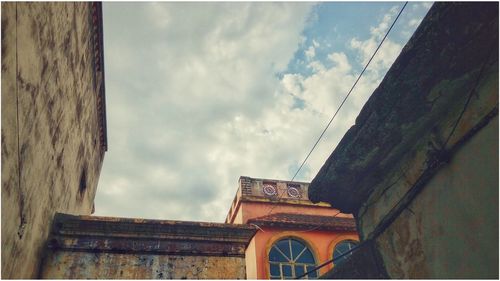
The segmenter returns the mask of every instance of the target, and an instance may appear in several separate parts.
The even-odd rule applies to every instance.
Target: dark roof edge
[[[450,149],[478,124],[498,103],[498,3],[442,3],[436,2],[433,6],[365,105],[356,119],[356,124],[350,128],[336,148],[329,157],[309,186],[309,199],[313,202],[327,202],[345,213],[355,213],[385,176],[394,172],[401,163],[427,151],[431,154],[433,148],[428,144],[445,145],[446,150]],[[463,115],[465,121],[454,132],[453,125]],[[476,89],[485,95],[479,95],[467,102],[468,98]],[[464,115],[462,111],[464,104],[469,105]],[[414,164],[425,166],[424,162]],[[451,130],[453,137],[449,138]]]
[[[301,223],[287,222],[289,221],[284,222],[261,220],[249,220],[247,224],[252,224],[256,225],[260,227],[270,227],[284,229],[295,229],[313,231],[313,230],[324,231],[335,231],[352,232],[356,232],[357,230],[356,226],[352,226],[330,225],[319,224],[309,223]]]
[[[105,94],[105,79],[104,56],[103,27],[102,2],[90,2],[91,9],[92,25],[92,39],[94,51],[95,73],[98,83],[96,83],[98,87],[97,91],[98,91],[97,105],[99,114],[98,118],[99,126],[100,126],[99,135],[102,147],[104,152],[108,150],[107,133],[106,103]]]
[[[252,181],[256,181],[254,180],[261,181],[277,182],[284,183],[293,183],[304,184],[309,185],[310,183],[311,182],[295,181],[283,180],[275,179],[261,178],[257,178],[246,176],[241,176],[240,175],[239,180],[244,179],[248,179]]]
[[[241,202],[249,202],[267,204],[271,203],[274,204],[293,205],[300,206],[304,206],[316,208],[327,208],[331,209],[332,207],[327,203],[322,202],[318,203],[314,203],[309,200],[298,199],[284,198],[278,198],[280,197],[273,198],[263,197],[251,195],[242,195],[240,201]]]
[[[323,215],[306,215],[304,214],[296,215],[284,213],[277,213],[271,215],[249,219],[247,223],[259,226],[276,227],[290,229],[304,229],[315,230],[338,231],[356,232],[357,230],[354,218],[338,217]],[[322,221],[313,221],[318,218],[321,218],[329,220],[328,222]],[[295,221],[286,218],[287,216],[292,218],[303,219],[300,221]],[[352,225],[346,225],[346,223],[352,223]]]
[[[198,241],[202,240],[216,242],[231,242],[248,244],[257,230],[255,227],[247,225],[238,225],[230,224],[184,221],[140,219],[111,217],[85,216],[77,216],[59,213],[55,214],[52,234],[57,235],[107,237],[138,238],[145,239],[149,238],[175,240]]]

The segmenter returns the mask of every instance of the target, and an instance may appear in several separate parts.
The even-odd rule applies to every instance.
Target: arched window
[[[334,259],[349,251],[356,246],[357,246],[358,242],[351,240],[346,240],[339,242],[335,247],[335,248],[333,252],[333,257]],[[345,255],[334,261],[334,264],[337,265],[341,263],[347,259],[351,254],[352,256],[352,252]]]
[[[292,279],[298,277],[311,270],[313,270],[316,265],[314,256],[311,250],[307,246],[306,244],[296,239],[291,238],[288,238],[277,241],[271,248],[269,252],[269,269],[271,279]],[[317,278],[317,272],[314,271],[303,278],[312,279]]]

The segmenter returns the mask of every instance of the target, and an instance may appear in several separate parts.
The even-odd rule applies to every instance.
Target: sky
[[[291,179],[370,57],[404,3],[400,2],[381,2],[265,3],[227,2],[211,3],[163,2],[157,3],[103,2],[108,151],[105,156],[95,200],[95,215],[157,219],[223,222],[237,190],[239,176],[285,180]],[[432,2],[410,2],[362,78],[295,180],[310,182],[355,120],[364,104],[380,82],[431,6]]]

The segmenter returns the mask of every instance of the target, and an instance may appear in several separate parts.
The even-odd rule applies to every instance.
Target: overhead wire
[[[409,1],[406,1],[394,20],[379,43],[377,47],[372,55],[355,81],[337,109],[323,130],[311,149],[295,173],[290,181],[292,183],[314,150],[337,115],[351,94],[373,59],[383,44],[385,40],[397,21],[407,5]],[[268,215],[278,206],[275,203],[271,208],[267,214]],[[283,190],[280,195],[279,190],[278,193],[277,200],[281,199],[284,194]]]
[[[444,153],[446,146],[454,133],[464,114],[476,89],[483,74],[486,65],[493,51],[490,51],[487,56],[485,61],[481,67],[479,73],[473,86],[469,93],[469,94],[461,111],[450,132],[446,139],[441,148],[441,153]],[[307,275],[348,254],[360,248],[362,243],[339,256],[335,258],[329,260],[323,263],[311,270],[299,276],[295,279],[300,279]],[[380,223],[367,239],[373,240],[383,232],[377,230],[382,223]],[[390,209],[389,214],[398,208],[402,202],[406,198],[406,194]],[[409,192],[418,184],[421,179],[423,175],[420,176],[412,187]],[[393,24],[394,24],[408,2],[406,2],[397,17]],[[407,207],[402,207],[402,210],[406,208]],[[389,28],[389,32],[392,27]]]
[[[322,132],[310,151],[294,175],[291,181],[293,181],[311,154],[314,150],[328,128],[344,104],[347,99],[351,94],[353,90],[371,62],[382,45],[402,13],[409,2],[407,0],[400,10],[393,22],[387,31],[371,57],[358,77],[353,85],[332,117],[325,128]],[[300,279],[309,274],[347,255],[360,248],[362,244],[357,246],[344,253],[325,262],[303,274],[300,276],[296,277],[296,279]]]
[[[302,168],[303,166],[310,156],[327,130],[338,113],[343,106],[355,87],[375,56],[382,45],[395,24],[408,3],[407,0],[399,12],[395,19],[389,28],[379,44],[367,63],[352,86],[347,94],[334,114],[322,132],[309,152],[296,172],[290,181],[293,181]]]
[[[347,251],[342,254],[327,261],[314,268],[295,278],[296,279],[300,279],[312,273],[321,268],[322,268],[330,263],[338,260],[341,258],[346,256],[356,250],[362,246],[362,244],[360,244],[356,246]]]

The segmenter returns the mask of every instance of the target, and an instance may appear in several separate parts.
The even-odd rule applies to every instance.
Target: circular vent
[[[287,190],[287,192],[289,196],[289,197],[296,198],[301,198],[301,194],[298,188],[294,187],[289,187]]]
[[[276,186],[269,184],[264,184],[263,187],[263,191],[265,195],[270,196],[275,196],[277,195],[277,191]]]

